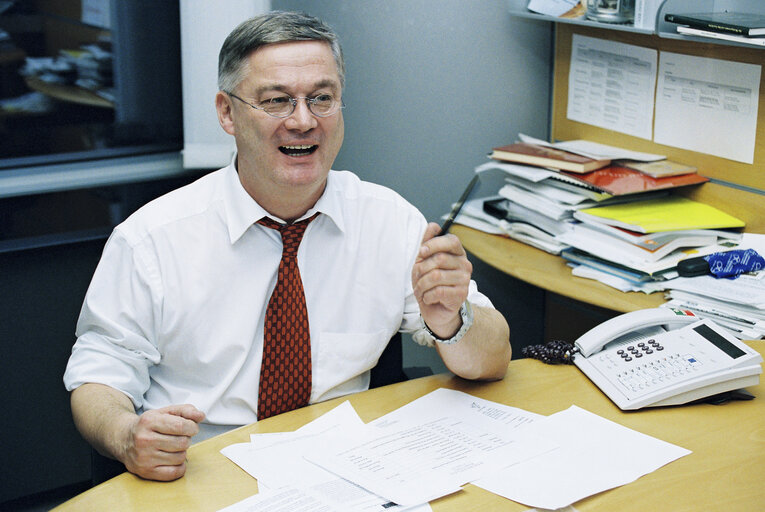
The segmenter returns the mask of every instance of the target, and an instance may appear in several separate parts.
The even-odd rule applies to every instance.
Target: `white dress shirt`
[[[256,421],[257,402],[265,310],[275,284],[282,248],[279,232],[254,223],[268,214],[243,190],[233,164],[147,204],[115,229],[108,241],[84,301],[76,332],[78,336],[63,379],[68,391],[88,382],[107,384],[127,394],[139,411],[188,402],[206,413],[206,422],[219,425],[242,425]],[[412,291],[411,270],[427,223],[420,212],[393,191],[364,181],[348,171],[331,171],[324,194],[305,217],[321,213],[308,227],[298,251],[298,264],[303,281],[310,325],[312,364],[311,403],[367,389],[370,371],[395,331],[412,332],[419,327],[419,308]],[[471,281],[470,301],[479,305],[491,305]]]

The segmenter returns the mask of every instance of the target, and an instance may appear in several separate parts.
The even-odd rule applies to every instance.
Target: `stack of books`
[[[477,173],[492,170],[503,171],[505,180],[497,196],[470,201],[456,221],[489,232],[501,233],[565,258],[575,267],[574,272],[585,277],[619,279],[619,289],[662,290],[660,286],[646,285],[676,276],[677,263],[685,258],[735,248],[742,234],[735,229],[744,226],[741,221],[718,210],[690,200],[670,195],[670,191],[679,187],[702,184],[709,179],[696,173],[696,169],[663,159],[641,162],[590,154],[586,156],[546,145],[529,142],[527,137],[524,141],[492,149],[490,161],[476,168]]]

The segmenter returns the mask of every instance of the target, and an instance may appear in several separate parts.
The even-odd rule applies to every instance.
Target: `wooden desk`
[[[450,231],[459,237],[465,249],[486,263],[499,270],[518,279],[557,294],[618,312],[627,312],[640,309],[657,307],[666,301],[662,293],[646,294],[635,292],[622,292],[596,281],[573,276],[564,259],[512,239],[498,235],[493,235],[461,225],[454,224]]]
[[[445,374],[426,377],[353,395],[347,398],[366,423],[440,387],[455,389],[480,397],[546,415],[562,410],[573,404],[638,431],[692,450],[692,454],[671,463],[627,485],[601,493],[576,503],[578,511],[629,511],[664,510],[696,512],[702,510],[750,511],[760,509],[765,502],[765,385],[749,388],[756,400],[716,406],[707,404],[643,410],[627,413],[620,411],[574,366],[548,366],[533,359],[511,361],[507,376],[503,381],[488,383],[470,382]],[[239,501],[257,492],[257,481],[218,452],[226,445],[249,441],[249,434],[294,430],[340,404],[344,398],[319,404],[264,420],[194,445],[188,451],[188,469],[185,477],[171,483],[149,482],[125,473],[70,500],[54,510],[58,512],[77,511],[214,511]],[[484,512],[497,510],[522,511],[529,508],[468,484],[464,491],[431,502],[434,511]],[[765,342],[750,342],[762,353]],[[572,432],[571,439],[575,443],[576,433]]]

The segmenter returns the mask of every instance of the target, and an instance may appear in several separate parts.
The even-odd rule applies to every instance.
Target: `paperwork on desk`
[[[546,508],[561,508],[585,497],[632,481],[690,452],[615,424],[576,407],[547,417],[452,390],[438,389],[364,426],[347,402],[294,433],[252,435],[252,441],[223,448],[222,453],[258,480],[260,493],[228,508],[226,512],[280,510],[273,503],[306,503],[304,511],[429,510],[428,501],[460,491],[464,484],[471,483],[528,506]],[[550,474],[560,474],[562,478],[551,485]],[[572,479],[584,482],[580,485],[569,485]]]
[[[691,453],[690,451],[632,430],[588,412],[573,405],[569,409],[554,414],[534,424],[534,430],[538,435],[555,441],[561,446],[558,450],[541,455],[524,463],[505,468],[502,472],[489,475],[473,484],[526,505],[550,509],[557,509],[599,492],[626,484],[672,461]]]
[[[406,508],[392,504],[389,500],[376,495],[307,461],[304,456],[332,430],[351,431],[364,425],[348,401],[294,432],[266,434],[253,434],[249,443],[233,444],[220,451],[249,474],[258,479],[259,493],[224,510],[228,512],[269,512],[282,509],[286,512],[292,512],[298,503],[305,512],[336,510],[368,512],[398,511],[425,512],[431,510],[427,504],[416,507]]]

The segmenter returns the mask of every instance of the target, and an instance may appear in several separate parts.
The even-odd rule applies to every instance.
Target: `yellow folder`
[[[643,233],[649,233],[690,229],[715,229],[738,228],[745,226],[745,222],[709,205],[678,196],[667,197],[584,209],[575,213],[574,217],[583,222],[592,222],[608,224]]]

